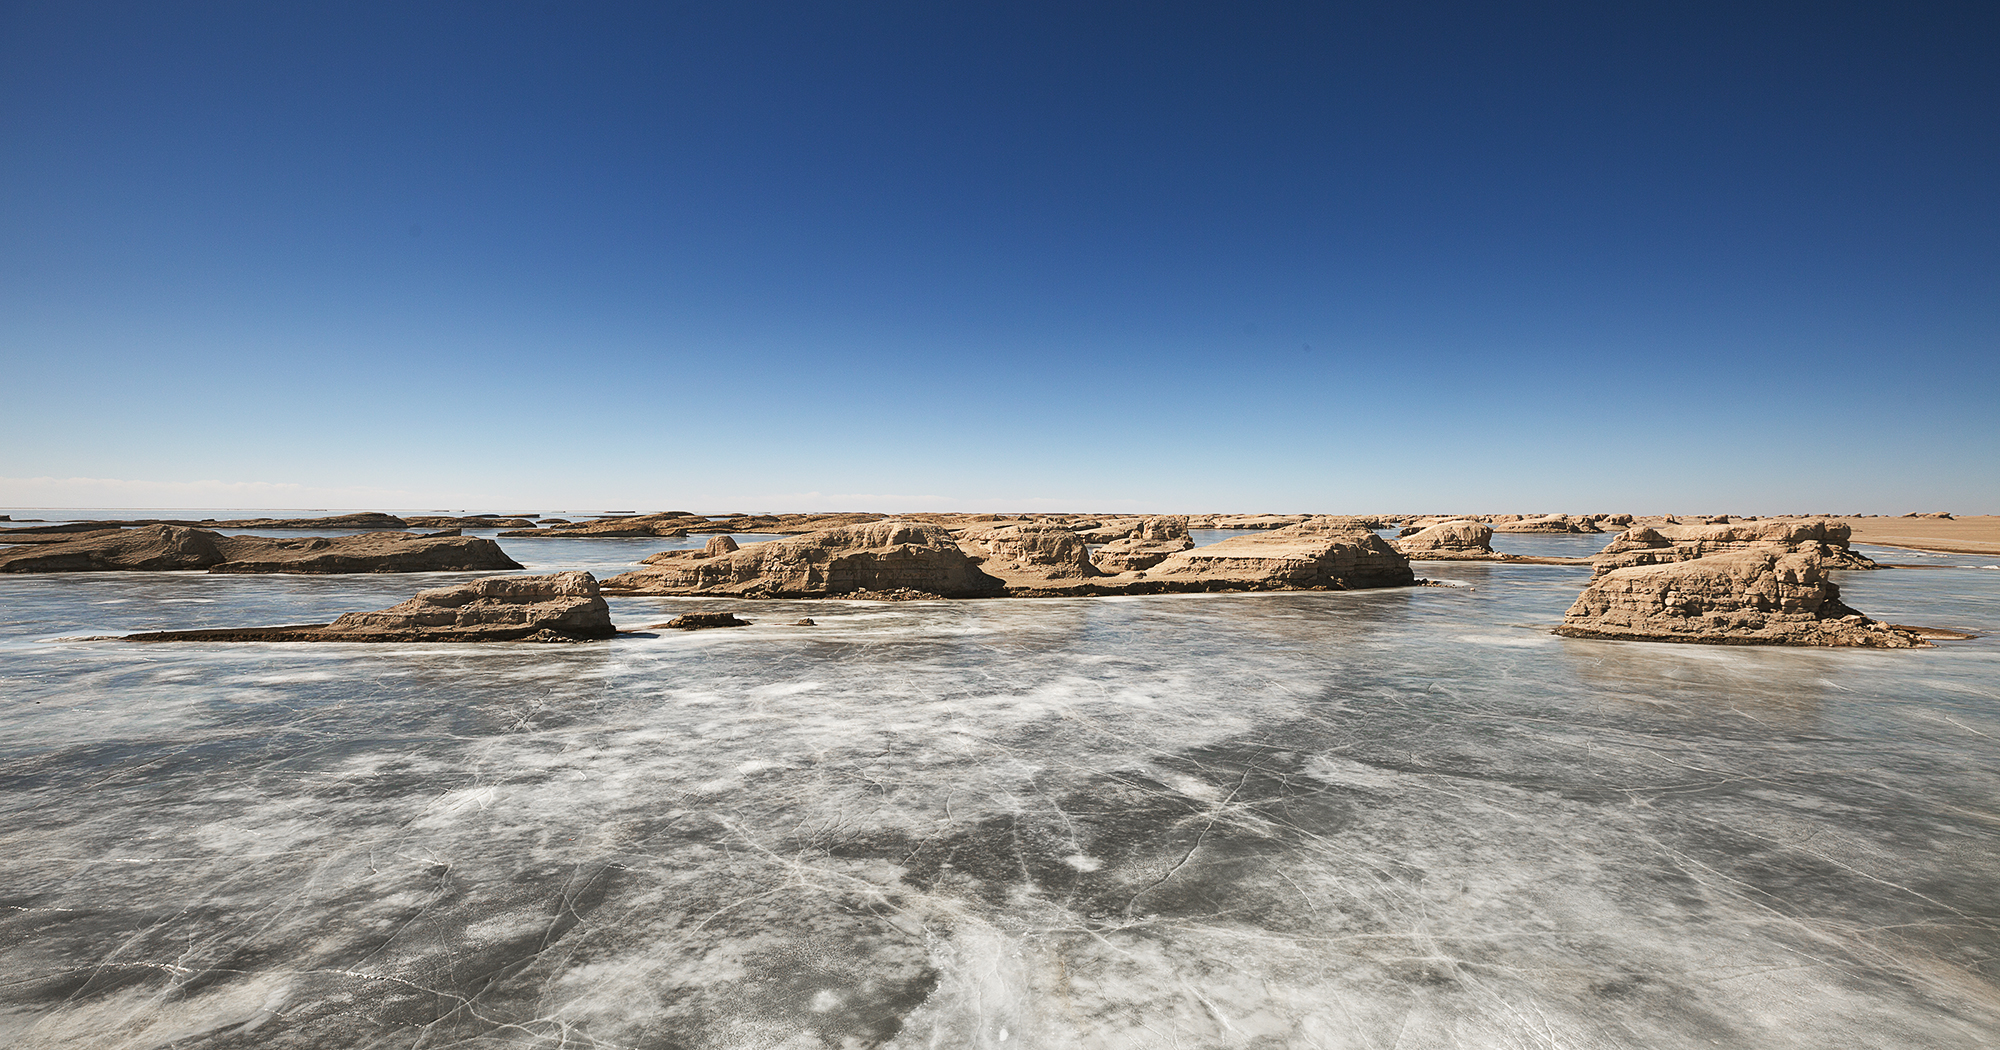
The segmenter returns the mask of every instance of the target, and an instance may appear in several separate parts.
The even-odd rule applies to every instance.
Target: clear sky
[[[2000,512],[2000,5],[1981,3],[1002,3],[25,3],[0,1],[0,506],[998,510]]]

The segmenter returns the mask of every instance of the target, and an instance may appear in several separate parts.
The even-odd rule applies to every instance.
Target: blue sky
[[[2000,9],[1988,4],[465,4],[101,4],[0,2],[0,351],[7,383],[0,503],[16,506],[1020,510],[2000,512]]]

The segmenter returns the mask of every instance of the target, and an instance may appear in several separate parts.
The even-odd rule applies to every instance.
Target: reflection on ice
[[[2000,1036],[1994,924],[2000,604],[1974,569],[1849,575],[1871,607],[1941,608],[1989,637],[1925,653],[1826,652],[1582,642],[1548,635],[1588,568],[1452,564],[1464,586],[1363,593],[892,604],[615,600],[621,624],[728,607],[757,626],[572,646],[130,646],[47,642],[88,625],[147,624],[171,598],[211,598],[173,613],[231,623],[371,598],[382,581],[326,580],[240,591],[205,577],[11,582],[0,765],[6,848],[0,919],[0,1040],[19,1046],[1190,1047],[1980,1047]]]

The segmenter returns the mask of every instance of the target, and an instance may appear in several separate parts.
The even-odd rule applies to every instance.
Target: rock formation
[[[1539,517],[1525,518],[1505,516],[1511,520],[1502,521],[1496,516],[1493,531],[1502,533],[1530,533],[1553,534],[1596,533],[1603,531],[1591,519],[1573,517],[1565,515],[1548,515]]]
[[[0,547],[0,573],[45,573],[99,571],[164,571],[205,569],[228,560],[218,543],[223,537],[211,531],[163,524],[132,529],[110,529],[57,533],[22,546]]]
[[[1108,543],[1091,554],[1091,559],[1100,570],[1113,574],[1151,569],[1171,555],[1193,548],[1194,544],[1188,533],[1186,516],[1157,516],[1140,519],[1125,528],[1126,535]]]
[[[982,572],[946,529],[936,525],[892,519],[830,529],[800,537],[749,545],[734,552],[711,557],[702,552],[663,552],[646,560],[648,567],[605,580],[605,590],[615,593],[752,595],[766,597],[827,597],[862,591],[913,591],[952,597],[998,594],[1004,584]]]
[[[1393,545],[1412,560],[1466,560],[1495,554],[1490,545],[1494,531],[1491,527],[1472,520],[1461,519],[1431,525],[1398,538]]]
[[[968,530],[956,540],[943,526],[898,519],[832,529],[802,537],[749,545],[736,552],[710,556],[706,551],[668,550],[645,558],[645,568],[604,581],[608,593],[723,595],[793,598],[843,596],[881,600],[894,598],[1039,597],[1247,590],[1322,590],[1408,585],[1415,581],[1406,559],[1371,532],[1340,518],[1316,519],[1206,547],[1178,550],[1151,568],[1108,575],[1090,564],[1079,536],[1068,528],[1043,522]],[[1182,527],[1171,518],[1150,525],[1152,542],[1179,545],[1169,538]]]
[[[385,610],[345,614],[330,624],[156,632],[128,636],[126,640],[153,642],[196,641],[418,642],[577,641],[607,638],[617,633],[593,575],[574,571],[549,575],[491,577],[419,592],[415,597]]]
[[[214,573],[352,573],[503,570],[521,568],[489,539],[387,532],[335,537],[276,538],[253,536],[226,536],[209,530],[167,525],[154,525],[131,529],[113,529],[62,535],[62,539],[0,549],[0,572],[23,573],[204,570]]]
[[[1568,611],[1558,633],[1569,637],[1720,644],[1750,644],[1900,648],[1928,647],[1916,634],[1873,621],[1843,604],[1818,554],[1762,547],[1729,551],[1689,560],[1627,566],[1600,572]]]
[[[1875,562],[1849,548],[1850,530],[1845,523],[1823,519],[1794,519],[1695,525],[1639,525],[1616,535],[1596,557],[1601,572],[1632,565],[1656,564],[1700,558],[1729,551],[1763,549],[1816,554],[1827,568],[1875,568]]]
[[[731,535],[720,534],[710,538],[704,546],[704,557],[716,557],[740,551],[740,546]]]
[[[1338,590],[1409,585],[1416,581],[1407,559],[1373,532],[1338,519],[1309,519],[1298,524],[1178,552],[1143,573],[1146,581],[1164,590]],[[1136,586],[1127,593],[1144,592]]]
[[[1092,562],[1085,541],[1074,531],[1057,524],[1019,523],[984,529],[972,529],[959,534],[958,542],[970,557],[979,559],[985,572],[1004,576],[1007,570],[1026,571],[1037,577],[1052,579],[1071,579],[1099,576],[1100,572]]]

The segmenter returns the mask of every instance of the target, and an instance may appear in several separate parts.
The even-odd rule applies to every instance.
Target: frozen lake
[[[0,1043],[33,1047],[802,1047],[1497,1047],[1986,1048],[2000,1040],[2000,572],[1968,557],[1930,557],[1945,568],[1842,574],[1848,602],[1883,620],[1965,628],[1984,637],[1913,653],[1724,648],[1567,640],[1548,633],[1589,575],[1582,567],[1418,562],[1419,573],[1454,585],[1368,592],[886,604],[615,598],[614,619],[635,628],[693,609],[732,609],[758,626],[571,646],[135,645],[55,639],[163,627],[303,622],[390,604],[458,575],[307,577],[108,574],[0,578]],[[670,541],[500,541],[531,569],[616,569]],[[1605,537],[1499,537],[1503,551],[1590,554]]]

